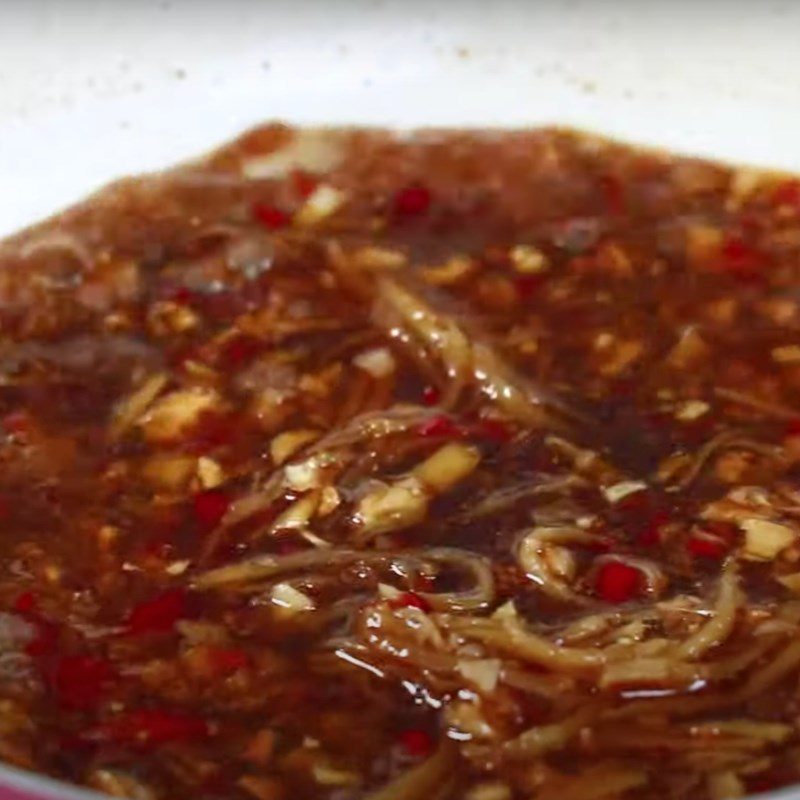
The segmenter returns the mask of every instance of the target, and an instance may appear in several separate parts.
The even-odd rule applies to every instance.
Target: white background
[[[277,118],[300,122],[375,123],[401,126],[457,124],[508,125],[563,123],[585,126],[634,140],[722,158],[800,169],[800,1],[598,0],[371,1],[333,0],[0,0],[0,236],[54,211],[116,176],[166,165],[204,151],[260,121]]]

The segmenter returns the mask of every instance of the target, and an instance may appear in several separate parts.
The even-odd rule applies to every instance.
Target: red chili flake
[[[743,280],[762,278],[764,270],[767,265],[767,259],[765,255],[737,236],[729,236],[720,249],[720,255],[717,264],[718,270]]]
[[[219,648],[213,647],[208,650],[209,661],[214,672],[220,675],[227,675],[247,667],[250,662],[248,654],[243,650],[232,648]]]
[[[597,573],[596,580],[596,592],[603,601],[610,603],[620,603],[628,601],[638,594],[640,589],[642,576],[639,570],[627,564],[617,561],[609,561],[601,566]]]
[[[35,614],[38,610],[38,597],[31,591],[27,591],[20,594],[15,600],[13,604],[13,610],[20,614]]]
[[[186,450],[195,454],[203,454],[216,448],[230,443],[241,430],[240,424],[237,425],[237,417],[232,414],[223,414],[212,412],[204,412],[195,426],[191,436],[185,443]]]
[[[518,297],[522,300],[528,300],[536,294],[543,282],[542,276],[534,275],[521,275],[514,278],[514,287]]]
[[[739,529],[734,523],[712,520],[703,522],[702,529],[693,534],[687,543],[687,549],[693,556],[718,560],[724,557],[739,536]]]
[[[206,738],[209,734],[209,727],[206,721],[201,718],[178,712],[153,709],[139,709],[126,712],[106,723],[87,732],[84,738],[97,741],[107,741],[122,745],[142,747],[151,747],[174,742],[191,741]]]
[[[500,444],[510,441],[513,436],[513,432],[507,424],[500,420],[486,418],[479,421],[474,427],[472,431],[477,438],[486,440]]]
[[[401,216],[418,216],[424,214],[428,211],[431,204],[431,194],[429,190],[420,184],[412,184],[398,191],[395,195],[393,201],[393,205],[395,213]]]
[[[460,438],[463,434],[461,428],[450,418],[444,415],[440,415],[431,418],[420,424],[417,429],[418,434],[425,437]]]
[[[660,528],[670,521],[670,517],[668,513],[662,510],[658,510],[643,525],[637,537],[640,544],[644,546],[654,546],[661,543]]]
[[[223,366],[236,368],[241,366],[252,359],[261,352],[264,346],[263,342],[255,337],[244,334],[240,334],[228,340],[224,346],[221,355]]]
[[[433,752],[434,744],[432,737],[426,731],[418,729],[409,729],[400,733],[398,737],[398,741],[403,750],[410,756],[414,758],[426,758]]]
[[[800,419],[792,419],[787,422],[785,428],[785,436],[800,436]]]
[[[187,614],[187,599],[185,590],[177,588],[166,591],[149,600],[141,602],[132,609],[127,620],[127,629],[130,634],[137,635],[152,633],[163,633],[171,631],[177,621]]]
[[[223,289],[205,292],[197,301],[203,314],[213,321],[220,323],[230,323],[239,315],[248,309],[248,300],[245,294],[241,292]]]
[[[600,177],[600,188],[605,206],[608,212],[613,215],[618,215],[624,213],[626,209],[626,201],[623,184],[617,177],[610,175],[605,175]]]
[[[291,180],[294,190],[301,198],[306,199],[315,191],[319,184],[319,179],[313,175],[301,169],[294,169],[291,174]]]
[[[755,794],[759,794],[762,792],[770,792],[774,789],[777,789],[780,784],[781,783],[774,778],[766,778],[759,776],[760,777],[751,778],[747,783],[747,789],[749,793]]]
[[[206,530],[210,530],[216,527],[225,515],[230,505],[230,499],[226,493],[217,489],[209,489],[195,494],[193,498],[193,509],[194,515],[199,525]]]
[[[253,217],[262,225],[269,230],[277,230],[286,227],[291,221],[289,214],[274,206],[263,203],[255,203],[252,208]]]
[[[800,207],[800,181],[793,179],[788,179],[778,184],[773,191],[771,198],[773,205],[778,206],[791,206]]]
[[[441,392],[437,387],[430,385],[423,387],[422,394],[422,401],[424,405],[431,406],[438,405],[441,399]]]
[[[418,592],[430,592],[434,591],[436,584],[436,580],[433,576],[420,574],[415,577],[413,582],[415,590]]]
[[[61,705],[66,708],[75,709],[89,709],[99,704],[117,674],[113,666],[107,659],[84,655],[74,655],[61,657],[57,662],[52,674],[52,687]]]
[[[727,551],[726,543],[716,538],[694,535],[688,541],[687,548],[691,555],[697,557],[718,560],[724,557]]]
[[[33,658],[44,658],[53,654],[56,650],[58,642],[59,632],[57,625],[35,614],[29,621],[33,624],[36,630],[36,636],[25,647],[25,652]]]
[[[33,420],[26,410],[17,410],[5,415],[2,420],[2,425],[8,433],[15,434],[24,434],[29,432],[33,426]]]
[[[187,305],[191,303],[194,297],[194,293],[187,287],[183,286],[179,286],[170,291],[168,295],[168,299],[175,303],[183,305]]]
[[[408,591],[402,593],[388,602],[389,606],[394,609],[405,608],[416,608],[426,613],[430,612],[433,609],[427,599],[415,592]]]

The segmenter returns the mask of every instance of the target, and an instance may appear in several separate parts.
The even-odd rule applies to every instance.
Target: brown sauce
[[[189,167],[116,185],[77,208],[0,246],[0,759],[122,797],[282,800],[731,799],[800,780],[800,181],[631,148],[569,131],[463,133],[308,132],[269,125]]]

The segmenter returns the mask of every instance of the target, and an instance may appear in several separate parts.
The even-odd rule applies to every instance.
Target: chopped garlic
[[[514,620],[517,616],[516,606],[512,600],[508,600],[494,611],[491,618],[503,620]]]
[[[475,659],[473,660],[459,660],[457,664],[457,669],[462,676],[480,690],[489,693],[495,690],[499,678],[501,663],[499,659]]]
[[[550,265],[546,255],[539,249],[531,245],[517,245],[511,249],[509,254],[512,264],[517,271],[524,274],[537,274],[546,271]]]
[[[694,326],[689,326],[683,330],[678,340],[667,356],[666,363],[673,368],[686,369],[693,367],[706,360],[711,353],[711,349]]]
[[[448,725],[476,740],[485,740],[494,738],[495,734],[494,730],[484,717],[479,707],[473,703],[461,700],[449,704],[445,710],[445,720]]]
[[[775,579],[783,585],[794,594],[800,594],[800,572],[780,576]]]
[[[786,345],[773,348],[771,352],[772,358],[776,363],[787,364],[796,363],[800,362],[800,345]]]
[[[512,795],[510,787],[501,781],[488,781],[477,784],[467,791],[465,795],[465,800],[511,800]]]
[[[221,398],[214,390],[202,387],[191,387],[172,392],[159,400],[140,418],[139,423],[142,427],[146,438],[151,441],[170,441],[178,438],[185,429],[198,422],[202,414],[217,408],[221,405]]]
[[[325,516],[333,512],[341,504],[341,498],[336,488],[332,486],[326,486],[322,488],[320,503],[317,512],[320,516]]]
[[[363,370],[378,380],[393,373],[396,367],[395,361],[390,351],[386,348],[374,348],[361,353],[354,357],[353,361],[354,365]]]
[[[704,401],[696,400],[688,400],[680,405],[676,410],[674,415],[677,420],[682,421],[693,421],[699,418],[705,414],[710,410],[710,405]]]
[[[476,448],[456,442],[452,442],[443,446],[413,470],[414,476],[426,486],[439,494],[451,488],[470,474],[477,466],[480,460],[480,455]]]
[[[225,476],[221,466],[218,462],[211,458],[206,456],[201,456],[197,462],[197,475],[203,488],[208,489],[215,488],[224,482]]]
[[[731,177],[728,196],[726,203],[726,207],[730,210],[736,211],[741,207],[742,203],[748,199],[760,186],[764,181],[764,172],[750,168],[744,167],[735,169]]]
[[[339,136],[331,131],[309,129],[295,132],[289,143],[269,153],[253,156],[243,161],[240,168],[243,176],[251,179],[282,178],[289,174],[292,170],[299,169],[314,173],[327,172],[337,166],[344,156],[344,150]]]
[[[543,545],[543,556],[546,563],[551,572],[557,576],[571,581],[575,577],[577,566],[572,551],[568,548],[555,545]]]
[[[291,612],[312,611],[315,607],[312,599],[299,590],[287,583],[282,582],[274,585],[271,590],[270,597],[273,603],[281,608]]]
[[[286,431],[274,437],[270,444],[270,454],[273,461],[276,466],[280,466],[289,458],[301,448],[319,437],[319,432],[311,429],[299,429]]]
[[[359,249],[352,254],[351,259],[355,266],[362,269],[373,270],[394,269],[398,269],[404,266],[407,262],[407,256],[400,251],[381,247],[368,246]]]
[[[378,583],[378,594],[380,598],[390,600],[395,599],[402,594],[400,590],[393,586],[383,583]]]
[[[796,534],[792,529],[784,525],[762,519],[752,518],[743,520],[740,524],[745,533],[744,557],[753,560],[769,560],[774,558],[784,549],[796,540]]]
[[[168,380],[167,375],[162,372],[149,377],[139,388],[117,405],[110,428],[111,436],[116,439],[128,430],[147,409],[160,393],[166,385]]]
[[[141,472],[143,479],[156,489],[167,492],[177,492],[184,488],[196,471],[196,461],[195,457],[177,453],[154,453],[143,463]]]
[[[186,572],[191,563],[188,559],[174,561],[167,565],[165,569],[166,573],[172,576],[179,576]]]
[[[413,476],[402,480],[393,485],[383,484],[362,498],[356,511],[356,520],[361,523],[363,531],[371,533],[382,533],[420,523],[426,516],[428,505],[428,497],[419,482]]]
[[[153,336],[164,337],[189,331],[197,327],[200,321],[199,317],[191,308],[184,304],[171,301],[161,301],[153,304],[149,310],[147,322],[148,329]]]
[[[318,508],[320,497],[320,493],[317,489],[305,495],[291,505],[276,518],[271,526],[271,530],[303,528],[307,524]]]
[[[315,225],[332,215],[344,205],[346,198],[345,192],[326,184],[320,184],[307,199],[304,204],[295,215],[294,221],[297,225],[305,227]]]
[[[288,464],[284,469],[285,485],[295,491],[301,492],[320,487],[323,482],[322,473],[325,467],[329,465],[330,459],[323,454],[313,456],[302,462],[295,464]]]
[[[460,255],[456,255],[447,260],[444,264],[424,267],[421,270],[422,277],[429,283],[435,285],[451,285],[461,280],[469,275],[476,268],[476,262],[472,259],[466,256]]]
[[[609,503],[615,504],[632,494],[648,489],[648,485],[641,481],[623,481],[601,489],[604,495]]]
[[[335,768],[328,764],[322,763],[315,763],[312,767],[312,771],[315,781],[319,784],[325,786],[353,786],[359,784],[361,780],[360,776],[354,772]]]

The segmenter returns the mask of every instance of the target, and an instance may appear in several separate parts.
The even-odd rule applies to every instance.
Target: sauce
[[[800,193],[794,180],[631,148],[569,131],[456,133],[314,132],[267,125],[196,164],[115,185],[76,209],[0,245],[0,758],[121,797],[310,799],[728,798],[797,781],[800,604],[800,294]]]

